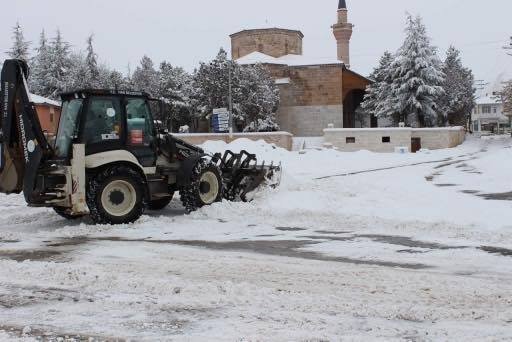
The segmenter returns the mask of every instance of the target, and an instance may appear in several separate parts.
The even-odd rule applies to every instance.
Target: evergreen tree
[[[43,96],[50,96],[51,92],[49,89],[47,82],[49,76],[51,63],[50,48],[48,45],[48,41],[46,37],[45,31],[43,30],[40,35],[39,45],[36,51],[36,56],[32,60],[31,75],[29,79],[31,90],[34,93]]]
[[[512,81],[508,81],[500,94],[501,96],[504,108],[503,109],[504,114],[509,118],[509,124],[511,128],[512,126]],[[512,131],[511,134],[512,136]]]
[[[369,77],[373,82],[367,88],[366,93],[362,107],[368,114],[381,117],[383,108],[380,104],[385,100],[385,96],[389,96],[390,82],[390,76],[391,72],[390,67],[393,60],[393,56],[390,52],[386,51],[381,58],[378,65]]]
[[[242,67],[241,71],[241,109],[244,119],[244,132],[252,132],[275,131],[279,130],[275,114],[278,108],[280,100],[279,90],[269,72],[261,65],[250,66]]]
[[[445,79],[443,83],[443,88],[445,93],[441,98],[441,108],[444,115],[440,117],[439,124],[442,125],[448,124],[453,125],[466,126],[470,120],[470,116],[475,104],[475,98],[474,77],[472,71],[462,65],[460,53],[455,47],[451,46],[447,52],[446,59],[443,66],[443,71],[445,75]]]
[[[137,90],[146,92],[154,96],[158,96],[158,82],[159,84],[158,72],[154,69],[154,65],[152,60],[148,56],[144,56],[141,61],[140,66],[138,66],[133,75],[132,80],[135,89]]]
[[[234,122],[239,130],[250,131],[259,131],[278,130],[275,115],[279,101],[279,93],[272,79],[265,69],[260,66],[247,66],[241,67],[235,62],[228,59],[226,52],[222,48],[216,58],[209,63],[202,63],[194,76],[194,85],[200,112],[205,116],[210,115],[215,108],[229,108],[229,76],[231,72],[233,115]]]
[[[99,88],[109,89],[130,90],[126,79],[123,74],[116,70],[110,70],[106,65],[99,65]]]
[[[30,42],[26,41],[24,37],[23,31],[18,21],[13,29],[13,36],[12,34],[13,45],[11,49],[7,53],[10,58],[16,59],[20,59],[29,62],[29,54]]]
[[[228,59],[226,51],[221,49],[215,59],[208,63],[201,63],[199,68],[194,75],[194,83],[197,90],[197,100],[200,105],[200,111],[204,117],[212,113],[213,109],[218,108],[229,108],[228,94],[229,82],[229,73],[231,72],[232,79],[233,109],[233,116],[235,120],[243,120],[240,111],[240,107],[238,102],[240,85],[240,68],[238,64]]]
[[[391,94],[383,104],[387,114],[396,113],[400,120],[413,127],[429,127],[437,124],[437,117],[440,110],[438,103],[444,92],[442,86],[444,79],[441,63],[436,54],[436,49],[431,44],[421,17],[412,18],[409,14],[407,18],[406,38],[403,45],[399,50],[395,59],[391,66],[392,73],[391,78]]]
[[[70,56],[70,45],[63,40],[60,30],[57,30],[56,36],[52,41],[49,48],[50,54],[50,64],[47,81],[48,91],[45,95],[51,98],[57,98],[60,93],[72,87],[69,85],[70,81],[68,76],[72,66],[72,60]]]
[[[86,60],[86,58],[82,52],[76,53],[71,53],[69,59],[69,67],[65,74],[65,91],[71,91],[89,88],[93,87],[90,80],[88,70],[88,66]]]
[[[193,77],[182,68],[178,67],[174,67],[169,63],[165,61],[161,63],[159,73],[159,95],[171,106],[170,117],[161,119],[167,120],[172,119],[172,128],[178,128],[186,125],[191,126],[195,118],[196,110],[196,101],[194,101]]]
[[[501,93],[502,101],[504,105],[504,107],[503,112],[509,116],[512,115],[512,81],[509,81],[505,83],[505,87],[503,89]]]
[[[96,88],[99,86],[100,80],[99,82],[100,77],[97,60],[97,56],[94,50],[93,45],[93,35],[90,35],[87,39],[87,54],[85,63],[86,65],[86,87],[91,88]]]

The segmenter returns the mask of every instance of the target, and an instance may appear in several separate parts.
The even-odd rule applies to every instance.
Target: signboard
[[[229,131],[229,112],[227,108],[218,108],[213,110],[213,114],[211,118],[211,125],[213,132],[218,133],[224,133]]]

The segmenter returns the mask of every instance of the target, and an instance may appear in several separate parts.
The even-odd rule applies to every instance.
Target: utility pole
[[[232,61],[228,61],[229,65],[228,71],[229,73],[228,81],[229,85],[228,103],[229,107],[229,136],[230,140],[233,139],[233,113],[232,92]]]

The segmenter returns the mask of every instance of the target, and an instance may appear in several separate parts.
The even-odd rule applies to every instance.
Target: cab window
[[[144,99],[127,99],[126,103],[127,125],[127,132],[128,144],[132,146],[150,146],[155,138],[153,128],[151,112],[147,103]]]
[[[106,97],[93,97],[89,102],[84,130],[84,140],[86,144],[101,143],[111,141],[119,141],[121,138],[121,107],[119,99]]]

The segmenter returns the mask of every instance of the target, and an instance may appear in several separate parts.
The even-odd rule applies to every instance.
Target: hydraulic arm
[[[28,75],[28,66],[23,60],[5,60],[1,75],[1,90],[0,94],[1,102],[0,135],[0,193],[19,193],[23,191],[27,202],[31,203],[37,179],[37,173],[42,163],[51,153],[51,149],[43,133],[34,105],[31,101],[26,79]]]

